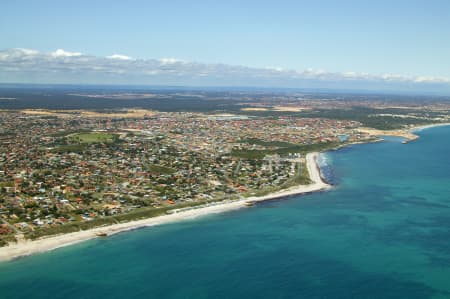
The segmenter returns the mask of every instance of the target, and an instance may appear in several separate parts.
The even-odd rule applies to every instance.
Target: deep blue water
[[[337,186],[330,191],[264,203],[255,207],[173,224],[139,230],[87,242],[46,253],[0,264],[0,298],[266,298],[450,298],[450,127],[440,127],[423,131],[419,140],[405,145],[397,138],[388,138],[383,143],[356,145],[326,154],[324,161],[326,174]]]

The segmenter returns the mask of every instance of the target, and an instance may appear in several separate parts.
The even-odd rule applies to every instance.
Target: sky
[[[38,1],[2,0],[0,4],[0,82],[140,84],[276,86],[283,87],[307,87],[417,90],[450,92],[450,1],[430,0],[426,1],[404,0],[350,1],[343,0],[327,1],[243,1],[176,1],[100,0],[54,1],[42,0]]]

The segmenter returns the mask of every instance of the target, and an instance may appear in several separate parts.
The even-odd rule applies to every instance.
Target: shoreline
[[[367,133],[372,136],[389,136],[400,137],[405,139],[404,143],[408,143],[420,138],[420,136],[415,134],[423,130],[433,128],[435,127],[448,126],[450,125],[450,123],[446,123],[438,123],[423,125],[413,126],[409,128],[398,129],[394,130],[382,130],[370,128],[362,127],[358,129],[360,132]]]
[[[17,258],[44,252],[71,245],[99,237],[99,234],[104,234],[111,235],[122,232],[186,220],[195,218],[211,214],[226,212],[246,207],[256,202],[261,202],[294,195],[305,194],[330,189],[332,186],[324,182],[320,172],[320,168],[317,162],[318,152],[314,152],[306,154],[306,164],[310,178],[312,183],[308,185],[302,185],[296,186],[258,197],[254,196],[233,201],[220,202],[199,208],[194,208],[170,214],[139,220],[99,227],[88,230],[47,237],[36,240],[22,240],[4,247],[0,247],[0,262],[10,261]]]
[[[404,130],[405,134],[403,143],[408,143],[416,140],[420,138],[420,135],[416,134],[424,130],[433,128],[437,127],[448,126],[450,125],[450,123],[436,123],[434,124],[422,125],[414,126],[410,128]]]
[[[435,123],[437,124],[422,125],[410,128],[408,131],[409,132],[413,134],[420,131],[436,127],[446,126],[450,126],[450,123]]]

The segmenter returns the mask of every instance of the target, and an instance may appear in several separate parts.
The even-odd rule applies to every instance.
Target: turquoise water
[[[209,216],[199,219],[125,233],[64,248],[51,252],[0,264],[0,298],[266,298],[450,298],[450,127],[440,127],[421,132],[422,138],[406,145],[396,138],[387,138],[386,142],[353,146],[325,155],[324,168],[326,174],[337,186],[331,191],[264,203],[252,208]]]

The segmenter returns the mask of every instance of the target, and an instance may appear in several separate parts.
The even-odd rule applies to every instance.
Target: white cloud
[[[109,59],[126,60],[132,60],[134,59],[130,57],[125,55],[118,54],[115,54],[105,57]]]
[[[185,61],[174,58],[162,58],[158,60],[163,64],[171,64],[182,63]]]
[[[79,52],[72,52],[66,51],[62,49],[58,49],[50,54],[52,55],[50,56],[57,57],[71,57],[82,56],[83,54]]]
[[[21,48],[17,48],[17,50],[22,52],[23,54],[28,55],[35,55],[39,53],[38,51],[31,49]]]
[[[16,48],[14,49],[10,49],[2,51],[0,51],[0,61],[3,60],[5,61],[10,60],[21,59],[19,58],[26,59],[31,59],[35,56],[39,54],[39,52],[31,49],[20,48]]]
[[[450,83],[450,78],[441,77],[425,76],[421,76],[414,78],[414,82],[419,83]]]
[[[189,81],[200,85],[206,82],[210,84],[223,85],[301,87],[313,83],[317,86],[342,86],[346,83],[346,89],[356,85],[363,86],[400,86],[441,84],[450,89],[450,78],[444,77],[403,75],[395,74],[373,74],[348,71],[341,73],[314,69],[292,70],[275,67],[259,68],[221,64],[207,64],[190,62],[173,58],[151,59],[134,59],[126,55],[116,54],[104,57],[99,57],[60,49],[50,53],[44,53],[29,49],[8,49],[0,51],[0,78],[12,78],[13,73],[17,80],[26,82],[30,78],[39,78],[53,74],[52,80],[56,82],[66,79],[72,83],[83,82],[86,77],[93,78],[99,82],[108,82],[114,75],[115,82],[132,83],[139,83],[157,82],[171,84],[184,84]]]
[[[276,72],[281,72],[285,70],[284,68],[278,67],[265,67],[266,70],[268,70]]]

